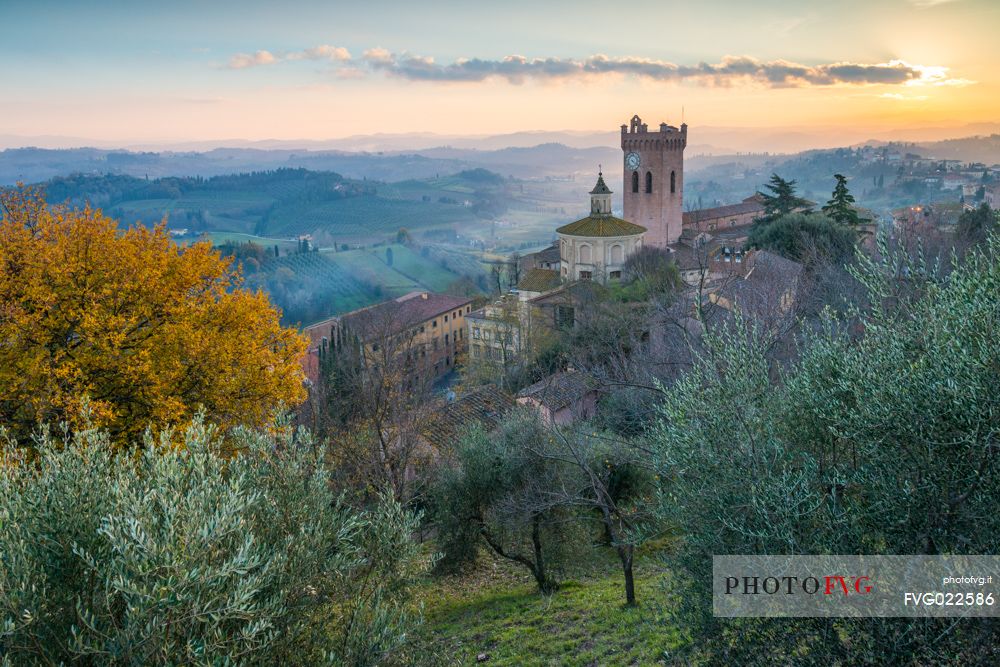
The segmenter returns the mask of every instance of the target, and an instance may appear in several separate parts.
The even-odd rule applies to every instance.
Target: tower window
[[[638,172],[632,172],[632,193],[639,193],[639,177]]]
[[[671,170],[670,181],[670,191],[673,195],[676,191],[676,172]]]
[[[647,170],[645,178],[645,193],[652,193],[653,189],[653,178],[651,172]]]

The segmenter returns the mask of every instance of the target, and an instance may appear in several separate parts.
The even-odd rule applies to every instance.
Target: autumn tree
[[[240,289],[240,273],[205,242],[181,248],[172,242],[164,226],[119,228],[116,221],[89,207],[81,210],[47,206],[42,193],[23,187],[0,194],[3,216],[0,222],[0,420],[23,440],[40,423],[88,424],[105,428],[119,445],[136,441],[147,427],[159,428],[187,422],[200,410],[225,429],[240,424],[261,426],[269,422],[277,408],[294,406],[304,398],[300,364],[306,341],[293,330],[279,326],[279,313],[263,294]]]

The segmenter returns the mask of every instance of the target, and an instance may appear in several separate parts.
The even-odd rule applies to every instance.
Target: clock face
[[[641,163],[640,157],[638,153],[634,152],[630,152],[625,156],[625,160],[627,168],[631,170],[636,170],[640,167]]]

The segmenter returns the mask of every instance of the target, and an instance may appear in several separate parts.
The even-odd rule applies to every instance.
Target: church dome
[[[591,213],[587,217],[560,227],[556,230],[557,234],[584,237],[624,237],[640,235],[646,232],[646,228],[615,217],[611,215],[611,196],[612,192],[603,179],[603,174],[599,171],[597,182],[593,190],[589,193],[591,198]]]
[[[586,237],[618,237],[640,235],[646,232],[647,228],[612,216],[598,215],[591,215],[558,228],[556,232],[562,235]]]

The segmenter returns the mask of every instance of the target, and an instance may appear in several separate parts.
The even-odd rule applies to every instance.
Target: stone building
[[[591,193],[591,213],[586,217],[556,229],[560,254],[560,275],[563,280],[595,280],[599,282],[620,279],[626,258],[642,247],[644,235],[648,230],[644,227],[613,216],[611,202],[612,192],[604,182],[603,175],[599,173],[597,182]]]
[[[749,225],[763,215],[765,210],[762,198],[758,193],[746,198],[741,203],[691,211],[683,213],[683,231],[692,230],[699,232],[712,232]]]
[[[310,340],[303,366],[307,376],[313,383],[319,381],[321,356],[328,354],[338,354],[349,348],[363,351],[366,358],[376,359],[391,350],[408,356],[410,362],[407,367],[413,381],[430,382],[452,370],[457,355],[464,349],[466,342],[465,318],[471,311],[471,298],[416,291],[391,300],[322,321],[304,328],[303,332]]]
[[[683,192],[683,154],[687,141],[687,125],[683,124],[678,128],[661,122],[658,132],[650,132],[639,116],[634,115],[629,125],[621,125],[621,147],[624,154],[623,181],[623,217],[632,223],[642,225],[648,229],[646,242],[657,247],[665,247],[678,241],[682,230]]]
[[[597,408],[599,382],[576,369],[559,372],[521,390],[517,395],[517,404],[530,406],[537,410],[543,422],[548,426],[557,425],[562,426],[571,424],[576,421],[589,419],[596,414]]]

